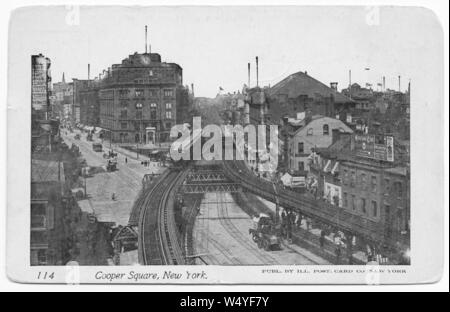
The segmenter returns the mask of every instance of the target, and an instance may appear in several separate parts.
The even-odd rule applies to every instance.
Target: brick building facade
[[[146,53],[140,54],[136,53],[123,60],[121,64],[115,64],[103,73],[101,79],[94,80],[90,87],[80,92],[80,112],[82,124],[100,127],[105,130],[105,138],[112,138],[112,142],[123,143],[140,143],[149,144],[170,141],[170,129],[176,124],[184,122],[190,105],[188,90],[182,85],[182,69],[178,64],[161,62],[161,56],[156,53]]]
[[[311,171],[317,182],[316,196],[321,197],[328,202],[349,213],[364,217],[370,223],[374,223],[382,226],[383,230],[379,240],[384,242],[386,246],[403,250],[409,249],[410,243],[410,178],[408,165],[402,160],[406,157],[399,157],[402,161],[389,162],[360,157],[355,152],[353,135],[349,134],[345,135],[334,133],[340,139],[334,139],[336,143],[325,149],[317,149],[314,157],[311,162]]]

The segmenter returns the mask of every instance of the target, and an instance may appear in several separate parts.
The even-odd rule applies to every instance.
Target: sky
[[[387,88],[398,89],[398,75],[402,77],[402,90],[406,89],[409,80],[420,73],[420,68],[415,67],[418,61],[431,57],[441,43],[429,34],[439,34],[440,26],[430,11],[418,8],[312,7],[89,7],[74,8],[61,6],[57,7],[39,7],[18,9],[13,13],[10,23],[10,62],[29,61],[30,54],[42,53],[51,59],[53,82],[59,82],[64,71],[67,82],[71,78],[87,79],[87,64],[91,63],[91,78],[135,52],[143,53],[145,49],[144,26],[148,25],[148,38],[152,51],[161,54],[163,61],[178,63],[183,69],[183,83],[187,85],[194,84],[196,96],[214,97],[221,87],[227,92],[239,91],[247,80],[247,63],[251,62],[251,85],[256,83],[255,56],[259,57],[259,79],[262,86],[273,85],[292,73],[303,71],[326,84],[337,81],[339,90],[348,86],[350,69],[353,81],[363,85],[370,82],[375,87],[385,75]]]

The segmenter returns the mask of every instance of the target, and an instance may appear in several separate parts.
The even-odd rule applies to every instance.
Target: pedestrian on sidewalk
[[[336,264],[340,264],[341,250],[340,246],[339,244],[336,248],[335,252],[336,258]]]
[[[324,230],[321,230],[319,242],[320,242],[320,247],[323,248],[324,248],[325,238],[325,234]]]

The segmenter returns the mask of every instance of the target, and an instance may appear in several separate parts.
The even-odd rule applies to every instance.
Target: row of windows
[[[374,218],[378,218],[379,216],[378,206],[377,202],[373,200],[370,202],[370,206],[368,206],[367,200],[364,198],[360,198],[359,201],[359,206],[358,204],[356,196],[352,194],[350,195],[345,192],[343,194],[343,206],[344,208],[348,208],[353,211],[355,212],[359,212],[365,215],[367,215]]]
[[[322,128],[322,135],[329,135],[330,133],[329,125],[328,124],[324,124]],[[314,129],[312,128],[308,128],[307,131],[307,136],[311,136],[314,135]],[[344,131],[344,129],[343,128],[339,128],[339,130]]]
[[[378,191],[378,181],[377,176],[370,176],[370,182],[368,176],[364,173],[360,173],[358,178],[356,173],[357,172],[353,170],[349,172],[346,168],[343,171],[342,185],[348,185],[355,188],[358,184],[358,188],[362,190],[369,190],[375,193]],[[390,195],[392,190],[396,196],[400,198],[404,196],[403,187],[403,183],[400,181],[395,181],[393,184],[393,191],[391,188],[391,182],[389,178],[385,178],[383,182],[383,187],[384,187],[383,191],[384,195]]]
[[[119,97],[122,98],[127,98],[131,96],[129,95],[136,97],[144,97],[145,95],[145,90],[140,88],[134,90],[133,94],[130,89],[120,89],[119,92]],[[151,97],[157,97],[159,93],[159,89],[147,89],[148,91],[148,96]],[[163,92],[163,96],[166,97],[173,97],[174,95],[174,90],[172,89],[164,89]]]
[[[154,120],[159,119],[158,117],[157,110],[152,108],[150,112],[150,119]],[[129,115],[127,110],[121,110],[120,114],[120,118],[123,119],[128,119]],[[143,113],[141,109],[137,110],[135,115],[136,119],[143,119]],[[164,115],[166,119],[172,119],[172,111],[166,111]]]
[[[121,101],[120,106],[123,110],[124,109],[128,108],[129,104],[127,101]],[[165,109],[168,110],[172,109],[172,103],[168,102],[169,103],[165,103]],[[138,110],[138,108],[142,108],[146,105],[141,103],[136,103],[135,106]],[[150,108],[157,108],[158,104],[153,102],[149,104]]]
[[[132,130],[133,129],[137,131],[143,130],[148,127],[151,126],[156,128],[156,124],[143,123],[137,122],[129,124],[128,122],[121,122],[120,125],[120,129],[124,130],[128,130],[128,129]],[[172,126],[172,123],[170,122],[165,122],[164,124],[165,128],[170,130]]]

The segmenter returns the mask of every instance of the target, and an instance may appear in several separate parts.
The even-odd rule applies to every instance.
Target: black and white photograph
[[[14,237],[8,232],[8,245],[21,245],[20,262],[35,272],[28,281],[48,283],[68,281],[58,270],[77,279],[74,283],[309,283],[360,283],[407,282],[411,270],[431,257],[429,272],[439,272],[442,251],[433,254],[417,247],[414,238],[434,250],[439,249],[441,224],[427,224],[431,237],[423,237],[424,225],[418,225],[427,208],[434,218],[443,213],[442,142],[434,150],[433,142],[419,137],[429,135],[430,119],[437,129],[443,128],[443,40],[440,23],[430,11],[416,7],[372,6],[66,6],[22,7],[13,12],[10,22],[8,88],[10,113],[8,127],[8,177],[11,181],[8,227],[19,223],[28,230]],[[424,103],[412,100],[415,94],[435,88]],[[436,275],[424,273],[416,280],[433,281]],[[427,78],[427,86],[417,77],[421,71]],[[421,201],[424,192],[435,200]],[[20,170],[20,184],[13,175]]]

